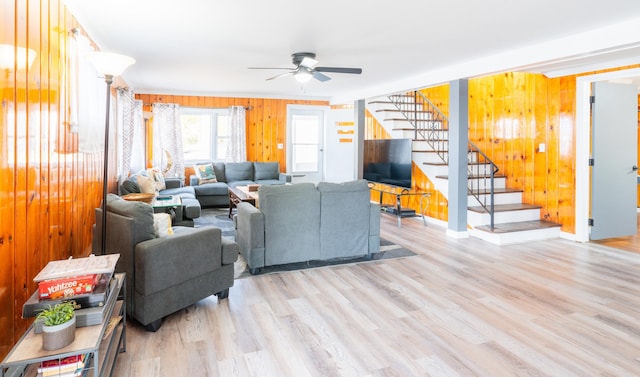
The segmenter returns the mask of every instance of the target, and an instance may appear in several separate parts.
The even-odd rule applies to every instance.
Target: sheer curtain
[[[228,162],[241,162],[246,161],[246,125],[245,108],[242,106],[232,106],[229,108],[230,114],[230,140],[227,149],[225,161]]]
[[[169,104],[157,103],[153,105],[153,157],[152,162],[154,167],[159,167],[166,177],[179,177],[184,178],[184,167],[183,150],[179,111],[179,105],[175,104]]]
[[[117,113],[118,137],[118,149],[123,152],[119,154],[118,169],[119,181],[120,183],[124,180],[132,173],[134,173],[145,168],[145,132],[143,114],[143,104],[141,100],[135,100],[133,91],[127,88],[119,88],[117,91]]]

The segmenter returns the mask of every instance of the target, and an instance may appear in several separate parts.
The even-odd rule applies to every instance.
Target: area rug
[[[415,252],[381,238],[380,252],[372,254],[370,258],[363,257],[351,258],[337,258],[329,260],[317,261],[312,261],[265,267],[261,269],[259,275],[282,272],[337,265],[357,263],[362,263],[397,258],[415,256]],[[218,227],[222,230],[223,236],[233,238],[235,232],[232,219],[228,217],[228,208],[204,208],[200,217],[194,220],[194,226],[197,227],[211,225]],[[234,266],[236,280],[252,276],[241,254]]]

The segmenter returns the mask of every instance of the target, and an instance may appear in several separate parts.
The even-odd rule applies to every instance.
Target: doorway
[[[325,112],[328,108],[321,106],[287,105],[287,162],[288,172],[292,177],[292,182],[297,183],[306,182],[317,183],[323,180],[323,153],[324,149],[323,142],[323,137],[325,125]]]
[[[616,81],[629,79],[640,77],[640,69],[633,69],[629,70],[617,71],[581,77],[577,77],[576,88],[576,181],[576,210],[575,214],[576,222],[575,236],[577,241],[584,242],[588,242],[590,228],[589,223],[591,200],[591,173],[589,162],[591,152],[590,148],[592,139],[590,121],[590,107],[591,85],[594,83],[604,81]],[[629,204],[636,207],[637,203],[634,202]]]

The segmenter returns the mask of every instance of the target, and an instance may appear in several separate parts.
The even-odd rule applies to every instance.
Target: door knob
[[[632,171],[637,171],[638,170],[638,166],[634,165],[632,168]]]

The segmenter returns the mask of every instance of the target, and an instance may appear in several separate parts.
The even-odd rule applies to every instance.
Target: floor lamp
[[[87,58],[94,66],[98,73],[104,75],[105,81],[107,85],[106,98],[106,104],[104,144],[103,181],[101,239],[101,248],[100,252],[103,256],[106,252],[107,208],[108,174],[109,140],[109,133],[110,123],[109,119],[110,111],[110,101],[111,95],[110,90],[114,76],[118,76],[122,74],[126,68],[135,63],[134,59],[123,55],[103,52],[93,52],[88,54]]]

